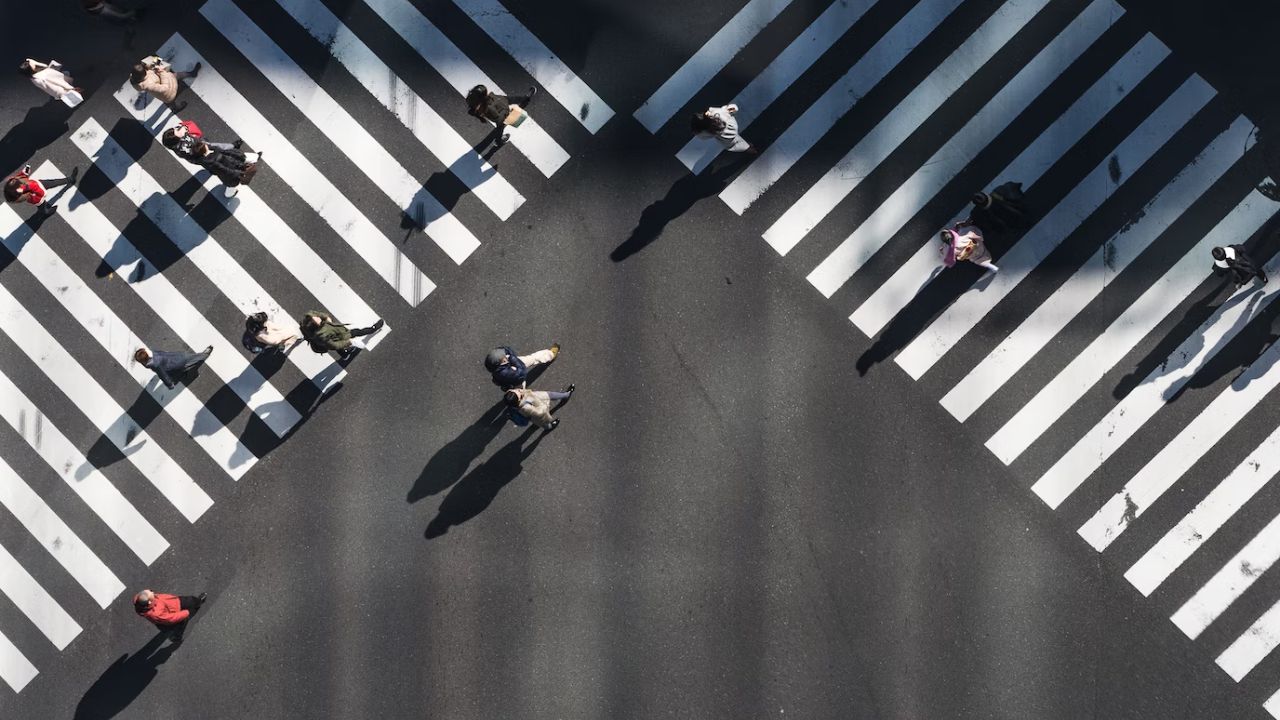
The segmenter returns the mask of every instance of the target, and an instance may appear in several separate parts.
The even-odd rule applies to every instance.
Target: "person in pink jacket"
[[[993,256],[985,245],[982,231],[977,225],[966,220],[956,223],[953,227],[942,230],[940,236],[943,245],[941,252],[945,267],[953,267],[957,261],[968,261],[985,268],[989,273],[996,273],[1000,269],[992,262]]]

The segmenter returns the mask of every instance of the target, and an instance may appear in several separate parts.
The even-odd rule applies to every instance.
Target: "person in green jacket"
[[[335,351],[343,361],[348,360],[358,352],[359,348],[354,346],[351,341],[354,337],[370,335],[379,331],[385,323],[381,318],[370,327],[351,329],[345,324],[338,322],[327,313],[313,310],[303,315],[299,325],[303,338],[308,342],[313,351],[320,353]]]

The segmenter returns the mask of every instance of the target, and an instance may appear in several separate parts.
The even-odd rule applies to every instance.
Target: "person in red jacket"
[[[77,181],[79,168],[75,168],[71,176],[65,178],[46,180],[37,180],[30,175],[31,169],[28,164],[21,170],[6,178],[3,188],[5,199],[12,203],[28,203],[39,206],[44,214],[51,214],[56,211],[57,207],[51,204],[45,204],[47,190],[67,185],[72,185]]]
[[[159,629],[172,631],[172,641],[176,643],[181,642],[183,630],[191,615],[199,609],[208,596],[203,592],[198,596],[179,596],[170,594],[156,593],[149,589],[144,589],[135,595],[133,599],[134,608],[137,614],[150,621]]]

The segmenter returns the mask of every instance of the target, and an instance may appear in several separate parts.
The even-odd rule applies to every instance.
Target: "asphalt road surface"
[[[0,718],[1106,718],[1266,718],[1280,715],[1280,591],[1276,429],[1273,284],[1234,288],[1211,276],[1208,246],[1241,242],[1260,264],[1280,272],[1273,202],[1252,188],[1271,174],[1277,85],[1270,46],[1280,13],[1263,3],[1048,0],[621,2],[602,0],[222,0],[152,7],[138,25],[114,25],[60,2],[4,10],[0,31],[12,58],[61,59],[87,92],[73,112],[11,73],[0,84],[0,165],[51,177],[80,167],[80,181],[47,220],[25,207],[0,207],[0,657]],[[152,51],[204,70],[179,97],[207,136],[264,151],[262,172],[235,197],[154,140],[172,113],[126,86],[129,64]],[[288,356],[249,356],[238,343],[245,312],[264,308],[284,322],[316,306],[358,326],[382,316],[389,327],[345,368],[300,346]],[[971,192],[1022,181],[1031,220],[991,239],[998,275],[965,264],[937,273],[936,229],[966,210]],[[535,388],[578,387],[552,433],[514,427],[480,361],[497,344],[532,353],[556,340],[564,351],[532,380]],[[478,77],[514,96],[538,86],[527,123],[496,151],[461,97]],[[139,589],[210,595],[176,648],[133,612],[129,598]],[[689,141],[688,114],[736,98],[742,133],[761,155],[729,154]],[[163,349],[216,348],[206,368],[170,392],[128,359],[140,343]]]

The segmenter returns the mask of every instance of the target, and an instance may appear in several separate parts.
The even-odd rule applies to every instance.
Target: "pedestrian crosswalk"
[[[1267,711],[1280,718],[1280,664],[1271,655],[1280,642],[1280,588],[1258,581],[1280,558],[1280,508],[1268,486],[1277,473],[1278,418],[1265,410],[1280,383],[1280,344],[1254,346],[1248,328],[1271,322],[1274,283],[1226,291],[1211,272],[1210,247],[1244,243],[1273,276],[1280,268],[1271,227],[1280,208],[1252,189],[1263,178],[1252,124],[1113,0],[1006,0],[1002,2],[843,0],[815,7],[751,0],[639,108],[634,116],[694,174],[735,163],[719,199],[874,343],[856,366],[860,373],[889,358],[968,429],[1178,627],[1235,681],[1245,681]],[[999,272],[987,275],[968,267],[943,270],[936,231],[966,216],[970,194],[1008,181],[1023,184],[1031,219],[1017,232],[991,240]],[[715,141],[688,138],[678,116],[727,101],[739,104],[738,126],[760,155],[729,157]],[[803,29],[792,40],[753,42],[775,23]],[[731,97],[702,97],[710,86],[730,89]],[[812,76],[826,88],[799,89]],[[1273,431],[1257,444],[1257,424]]]
[[[185,79],[178,111],[132,89],[125,76],[76,110],[69,134],[34,161],[36,178],[62,177],[78,165],[80,182],[53,197],[58,213],[38,218],[15,206],[0,207],[0,240],[11,257],[0,276],[0,415],[8,429],[0,438],[0,680],[18,693],[95,619],[78,590],[101,609],[113,604],[177,540],[174,529],[198,520],[266,454],[290,437],[319,403],[357,369],[301,347],[280,357],[253,356],[240,345],[244,316],[262,311],[284,326],[315,307],[359,325],[418,306],[482,245],[484,223],[508,221],[611,117],[614,111],[516,17],[494,0],[455,0],[454,6],[507,55],[480,48],[475,61],[432,20],[439,8],[409,0],[335,4],[313,0],[206,0],[185,26],[156,50],[179,70],[203,66],[197,76]],[[513,129],[501,173],[482,143],[493,127],[466,114],[463,96],[477,83],[502,93],[488,71],[535,82],[550,100],[533,106],[530,119]],[[168,152],[158,138],[182,119],[197,120],[210,141],[240,140],[263,153],[263,171],[232,195],[209,172]],[[132,358],[141,347],[213,349],[198,379],[168,389]],[[388,340],[392,323],[355,342],[368,351]],[[404,46],[425,64],[404,62]],[[405,243],[416,232],[433,243]]]

